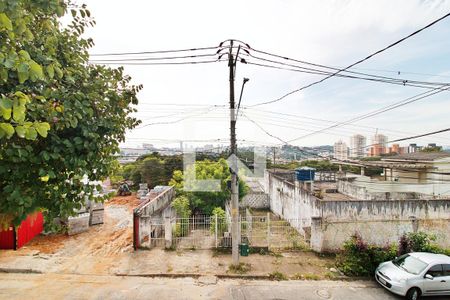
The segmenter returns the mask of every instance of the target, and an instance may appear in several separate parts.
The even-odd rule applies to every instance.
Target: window
[[[432,266],[427,272],[427,274],[429,274],[433,276],[433,277],[437,277],[442,276],[442,265],[434,265],[436,266]]]
[[[444,264],[443,266],[443,270],[444,276],[450,276],[450,264]]]
[[[421,273],[427,266],[427,264],[419,259],[409,255],[410,254],[405,254],[393,260],[393,264],[407,272],[413,274],[417,275]]]

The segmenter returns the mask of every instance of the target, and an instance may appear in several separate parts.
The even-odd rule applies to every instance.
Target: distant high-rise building
[[[353,158],[360,158],[365,156],[366,139],[363,135],[358,134],[354,135],[350,138],[350,157]]]
[[[348,148],[346,143],[341,140],[340,140],[334,144],[334,158],[338,159],[339,160],[348,160]]]
[[[411,144],[409,144],[408,149],[408,153],[413,153],[418,151],[418,147],[417,144],[413,143]]]
[[[388,137],[384,135],[380,134],[375,134],[372,139],[372,145],[369,152],[369,156],[379,156],[382,154],[386,154],[387,152],[387,148]]]

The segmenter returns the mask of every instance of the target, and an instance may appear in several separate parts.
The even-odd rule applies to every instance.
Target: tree
[[[175,187],[178,194],[182,194],[189,198],[191,210],[194,212],[199,212],[210,215],[215,207],[224,207],[226,200],[230,199],[231,193],[227,186],[227,182],[231,179],[229,168],[226,159],[220,159],[216,162],[210,160],[196,161],[195,165],[189,167],[195,168],[196,180],[215,179],[220,180],[220,191],[213,192],[203,191],[198,191],[192,192],[183,190],[185,185],[183,172],[178,170],[173,172],[173,176],[169,184]],[[247,193],[247,185],[241,180],[239,180],[239,197],[241,198]]]
[[[122,68],[114,69],[88,63],[88,50],[93,44],[93,40],[80,37],[86,27],[96,24],[85,6],[77,7],[71,5],[72,22],[66,27],[61,26],[58,19],[69,10],[68,4],[59,0],[2,0],[0,4],[0,148],[0,211],[11,218],[16,225],[30,213],[38,209],[44,209],[48,218],[69,215],[84,202],[85,196],[91,197],[93,192],[98,186],[86,185],[82,179],[86,174],[90,180],[101,180],[110,174],[115,153],[119,153],[118,144],[125,139],[125,131],[136,126],[139,122],[128,115],[134,111],[130,104],[138,104],[136,95],[142,87],[130,85],[130,76],[124,76]]]
[[[443,152],[442,147],[443,146],[427,146],[420,150],[420,152],[429,152],[427,153],[434,152]]]
[[[158,185],[162,185],[166,184],[165,180],[165,176],[164,161],[156,157],[148,157],[141,163],[140,168],[141,179],[148,184],[149,188],[152,188]]]

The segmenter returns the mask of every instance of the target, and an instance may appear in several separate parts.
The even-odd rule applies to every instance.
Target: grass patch
[[[291,275],[291,279],[298,280],[320,280],[321,278],[320,276],[315,274],[311,274],[307,273],[308,274],[295,273],[292,277]]]
[[[329,272],[325,273],[324,277],[327,279],[334,280],[332,279],[336,279],[337,275],[337,274],[332,272]]]
[[[251,269],[251,264],[241,262],[237,265],[230,264],[228,270],[229,272],[237,274],[244,274],[248,273]]]
[[[278,271],[274,271],[274,272],[268,274],[269,278],[269,279],[279,281],[288,280],[288,278],[285,274]]]
[[[270,255],[275,256],[273,257],[280,258],[284,256],[279,252],[271,251],[270,251]]]

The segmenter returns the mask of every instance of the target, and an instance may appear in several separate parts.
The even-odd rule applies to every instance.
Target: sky
[[[339,68],[345,67],[411,33],[450,11],[450,1],[382,0],[373,1],[357,0],[327,1],[203,1],[83,0],[76,3],[85,3],[98,24],[88,30],[84,36],[94,38],[95,45],[89,53],[133,52],[218,46],[221,41],[238,38],[256,49],[296,59]],[[340,121],[344,121],[423,92],[421,88],[344,78],[332,78],[305,90],[293,94],[276,103],[254,107],[247,107],[254,104],[272,100],[323,77],[317,75],[307,74],[238,63],[236,69],[236,98],[238,98],[243,78],[250,78],[243,92],[241,113],[237,122],[238,145],[273,145],[302,136]],[[228,70],[226,61],[202,65],[146,66],[125,66],[125,72],[133,78],[133,83],[143,84],[136,115],[142,121],[142,125],[128,132],[125,146],[138,146],[145,142],[161,146],[176,146],[180,140],[197,141],[201,144],[227,144],[229,139],[229,93]],[[353,71],[404,79],[445,83],[450,81],[450,17],[417,35],[355,67]],[[350,135],[360,133],[370,138],[377,132],[387,135],[389,140],[430,132],[450,127],[450,92],[443,92],[436,95],[361,121],[296,140],[292,144],[300,146],[329,145],[340,139],[348,143]],[[409,141],[423,144],[434,142],[440,145],[450,145],[449,132]],[[157,122],[166,123],[142,126]]]

